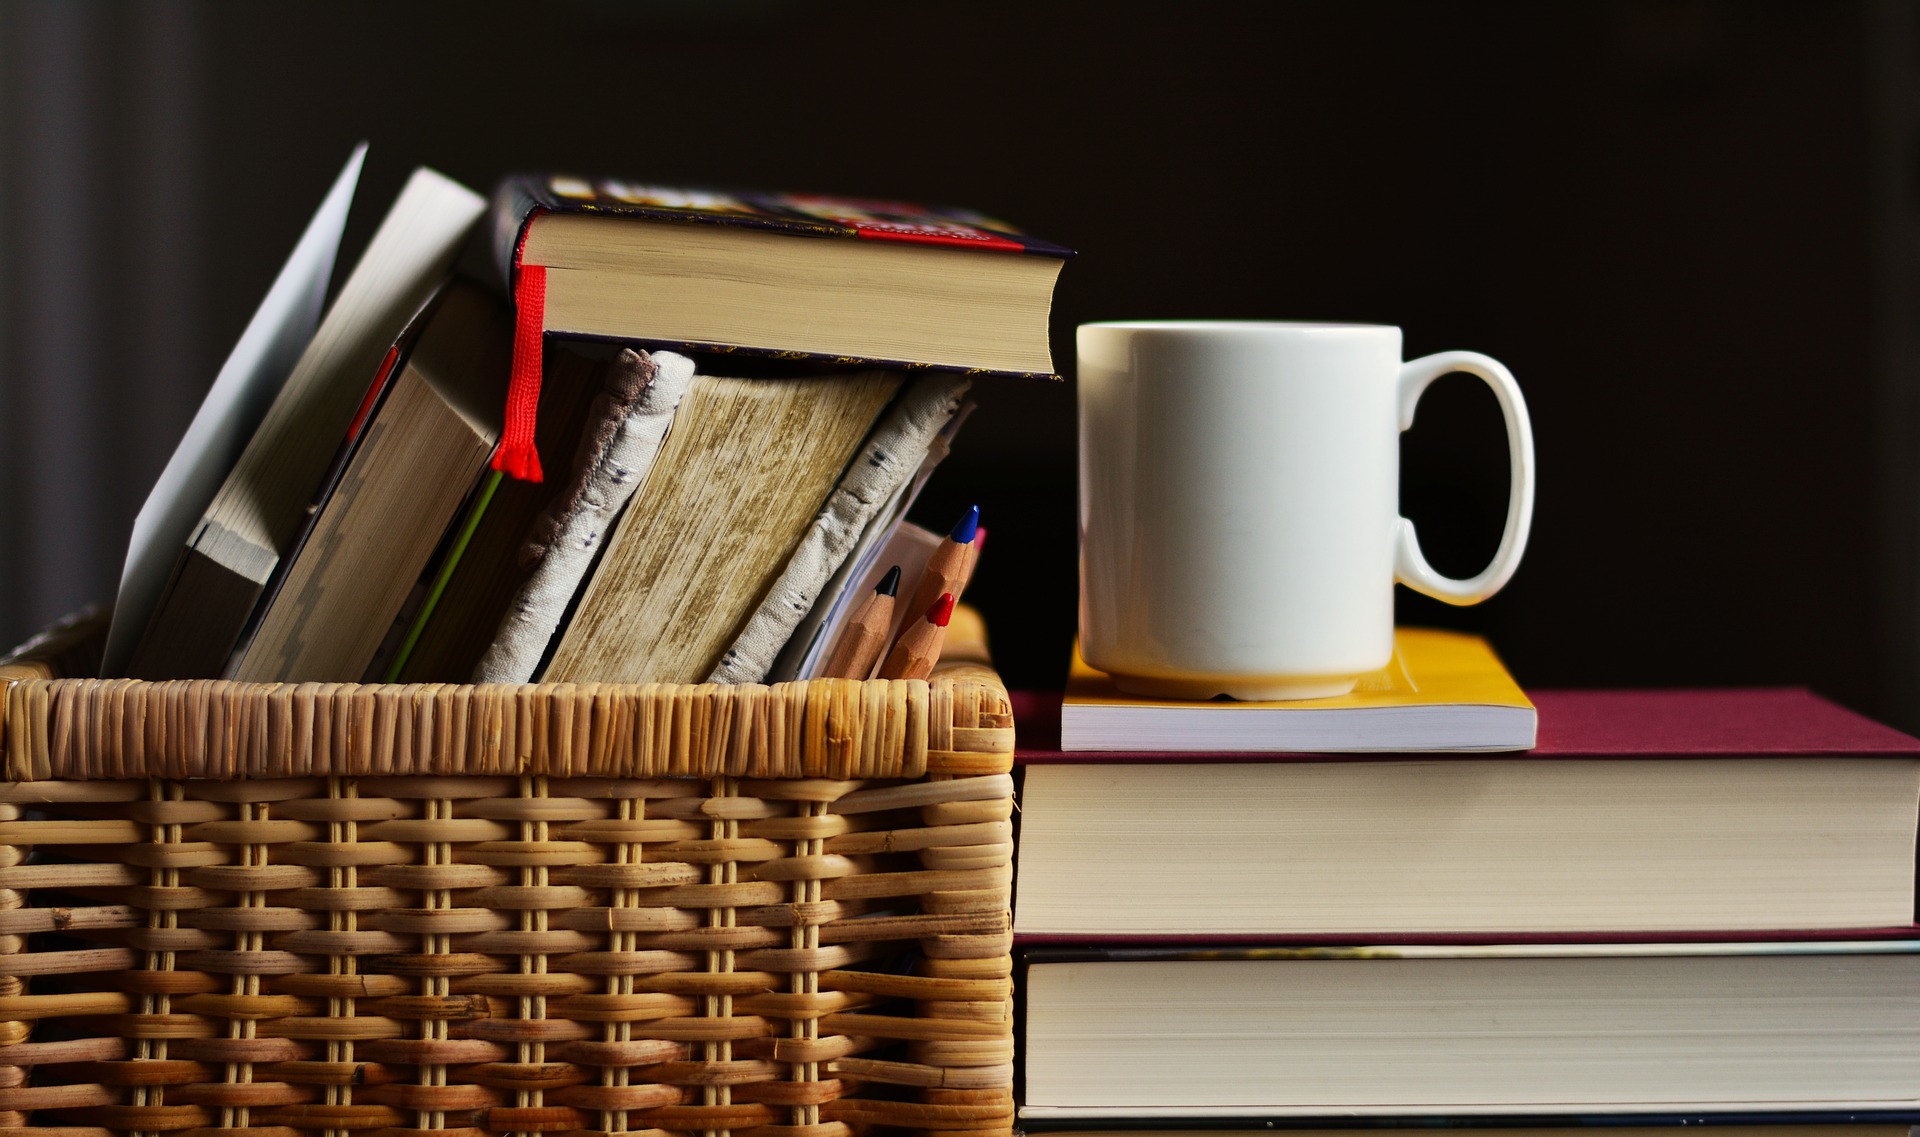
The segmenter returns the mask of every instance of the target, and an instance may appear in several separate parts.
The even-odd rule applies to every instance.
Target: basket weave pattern
[[[1011,721],[1005,690],[989,668],[968,662],[915,682],[818,681],[769,687],[544,685],[520,688],[289,686],[42,679],[33,665],[3,668],[5,782],[0,784],[0,1137],[116,1137],[120,1134],[754,1134],[766,1137],[845,1137],[877,1126],[984,1134],[1011,1130]]]

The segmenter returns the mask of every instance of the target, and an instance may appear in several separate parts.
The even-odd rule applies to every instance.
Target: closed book
[[[525,174],[507,177],[495,191],[491,224],[496,258],[510,274],[536,267],[545,278],[541,325],[546,332],[646,341],[701,350],[739,350],[966,370],[1050,375],[1054,370],[1046,332],[1052,287],[1068,251],[970,210],[822,195],[693,189],[563,175]]]
[[[513,400],[531,407],[540,383],[540,343],[543,333],[617,340],[699,353],[725,352],[907,369],[1057,376],[1048,341],[1053,285],[1069,252],[971,210],[847,197],[687,188],[557,174],[522,174],[505,178],[494,192],[490,230],[494,266],[513,297],[517,318]],[[509,420],[496,466],[519,477],[541,477],[531,415]]]
[[[474,489],[499,436],[507,377],[510,334],[505,312],[490,293],[456,279],[436,301],[360,432],[359,441],[297,548],[291,552],[253,632],[229,667],[230,678],[255,682],[360,680],[442,537]]]
[[[538,516],[571,487],[568,478],[555,476],[538,483],[496,476],[487,479],[491,491],[475,499],[469,539],[450,543],[445,557],[435,568],[439,584],[403,636],[401,648],[383,679],[401,682],[470,682],[508,607],[531,571],[523,554]],[[608,364],[556,346],[550,348],[546,364],[550,381],[543,386],[539,420],[541,449],[567,459],[590,423],[590,412]]]
[[[695,374],[677,409],[658,455],[629,502],[557,637],[541,677],[547,681],[660,682],[695,683],[707,681],[777,581],[859,447],[904,380],[898,372],[862,371],[830,376],[749,379]]]
[[[364,143],[355,148],[219,372],[134,523],[104,652],[102,675],[125,675],[130,658],[160,601],[181,550],[318,327],[349,207],[367,149]]]
[[[1062,751],[1038,700],[1020,703],[1022,784],[1015,933],[1030,943],[1113,941],[1390,939],[1751,935],[1907,927],[1914,922],[1916,819],[1920,814],[1920,742],[1802,690],[1744,689],[1673,691],[1535,691],[1540,739],[1530,752],[1480,755],[1197,754]]]
[[[1915,1126],[1920,1124],[1920,1110],[1846,1110],[1770,1111],[1753,1112],[1606,1114],[1542,1117],[1516,1113],[1495,1117],[1421,1114],[1357,1117],[1350,1113],[1323,1116],[1255,1117],[1210,1117],[1171,1122],[1163,1118],[1120,1118],[1097,1120],[1023,1118],[1021,1130],[1067,1137],[1270,1137],[1277,1131],[1291,1137],[1357,1137],[1354,1129],[1446,1131],[1459,1137],[1699,1137],[1703,1127],[1714,1137],[1912,1137]]]
[[[1823,1113],[1920,1109],[1920,941],[1819,941],[1781,943],[1499,945],[1474,948],[1375,946],[1224,950],[1202,953],[1117,951],[1029,955],[1024,978],[1023,1119],[1374,1117]]]

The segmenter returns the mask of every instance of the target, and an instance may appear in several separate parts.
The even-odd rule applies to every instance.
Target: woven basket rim
[[[52,628],[0,666],[0,780],[17,782],[155,777],[224,780],[325,776],[455,775],[593,777],[914,778],[933,773],[987,773],[1011,767],[1011,701],[980,644],[957,644],[927,680],[812,679],[773,684],[552,682],[511,685],[458,683],[259,683],[217,679],[161,680],[61,678],[61,671],[86,670],[105,621],[91,612]]]

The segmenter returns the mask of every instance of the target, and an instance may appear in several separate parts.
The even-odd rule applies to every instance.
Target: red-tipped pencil
[[[863,680],[869,677],[885,648],[901,574],[900,566],[894,565],[844,628],[825,667],[820,674],[824,677],[847,678]]]
[[[924,618],[903,632],[882,667],[879,679],[910,679],[927,677],[938,660],[955,602],[953,594],[944,592],[927,611]]]

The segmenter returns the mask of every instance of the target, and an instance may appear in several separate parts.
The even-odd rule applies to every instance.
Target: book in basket
[[[594,542],[613,533],[603,576],[541,577],[540,616],[505,665],[431,674],[434,679],[520,682],[544,675],[602,679],[750,682],[766,679],[788,638],[816,601],[828,606],[846,556],[883,540],[911,501],[910,477],[958,409],[966,371],[1053,375],[1046,334],[1051,290],[1067,252],[970,211],[794,194],[733,194],[543,176],[508,178],[497,192],[487,239],[466,240],[485,210],[482,197],[424,168],[403,192],[185,544],[151,619],[122,614],[145,627],[123,670],[135,677],[334,681],[407,674],[413,644],[428,645],[416,672],[474,655],[431,627],[440,598],[452,597],[446,620],[474,617],[473,573],[515,576],[512,566],[468,565],[468,577],[454,580],[467,553],[516,546],[481,525],[500,478],[471,476],[471,450],[489,450],[492,471],[535,482],[544,476],[536,449],[546,335],[697,348],[703,356],[676,434],[687,435],[730,417],[699,411],[716,383],[747,393],[792,389],[787,414],[759,414],[759,440],[707,448],[690,461],[593,471],[626,486],[678,472],[729,507],[725,515],[698,502],[665,527],[640,525],[652,507],[589,519]],[[317,560],[337,547],[301,548],[355,439],[362,393],[390,364],[400,331],[444,280],[461,247],[499,259],[516,313],[500,414],[473,414],[456,462],[394,482],[388,499],[424,507],[393,519],[417,556],[335,560],[334,569],[356,579],[388,571],[398,579],[341,587]],[[650,556],[678,543],[717,550],[704,564],[644,565],[646,580],[620,576],[635,548]],[[874,390],[901,388],[916,398],[872,399],[836,418],[836,393],[852,389],[856,358]],[[662,435],[678,401],[661,397],[649,419]],[[750,555],[736,556],[714,535],[749,534]],[[586,433],[623,433],[633,420],[596,419]],[[679,543],[675,523],[714,523]],[[662,646],[647,659],[633,659],[633,642]],[[291,601],[273,605],[273,590],[291,581]],[[776,432],[806,414],[815,429]],[[887,466],[885,478],[864,472],[863,463]],[[348,524],[344,510],[329,508],[330,523]],[[380,546],[380,535],[361,534],[360,547]],[[775,360],[729,360],[734,351]],[[791,458],[810,476],[790,477]],[[571,475],[563,452],[555,475]]]

